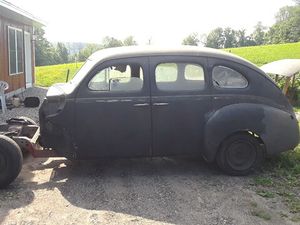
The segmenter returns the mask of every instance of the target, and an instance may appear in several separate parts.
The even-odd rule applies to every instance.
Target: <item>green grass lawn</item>
[[[48,87],[55,83],[59,83],[64,82],[66,81],[67,73],[68,69],[70,69],[69,81],[72,78],[83,63],[71,63],[69,64],[63,64],[47,66],[36,67],[35,77],[37,86]]]
[[[259,66],[263,65],[270,62],[282,59],[294,59],[292,58],[300,59],[300,42],[296,43],[281,44],[273,45],[269,45],[259,46],[247,47],[237,48],[227,49],[225,50],[244,58]]]

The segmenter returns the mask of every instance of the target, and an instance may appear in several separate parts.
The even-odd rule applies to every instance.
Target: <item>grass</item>
[[[262,210],[255,209],[251,211],[251,215],[254,216],[261,218],[267,221],[270,220],[271,220],[271,218],[270,214],[269,214],[266,212]]]
[[[295,216],[291,218],[291,222],[292,221],[296,223],[296,222],[300,222],[300,216]]]
[[[35,77],[36,81],[36,85],[44,87],[48,87],[54,84],[54,83],[58,83],[65,82],[66,80],[67,73],[68,69],[70,69],[70,73],[69,78],[70,80],[72,78],[83,63],[72,63],[68,64],[63,64],[46,66],[36,67]]]
[[[288,208],[290,213],[294,215],[292,219],[295,220],[300,217],[300,197],[299,193],[300,185],[300,145],[295,150],[283,153],[276,157],[273,157],[267,160],[263,168],[264,172],[262,175],[254,177],[254,182],[256,186],[256,193],[261,196],[265,198],[272,198],[277,197],[282,200],[286,204]]]
[[[294,112],[299,112],[300,114],[300,106],[295,106],[294,108]]]
[[[266,190],[258,190],[256,193],[261,196],[267,198],[274,198],[275,196],[273,192]]]
[[[235,48],[229,49],[225,49],[225,51],[227,51],[237,55],[246,59],[250,61],[258,66],[274,61],[282,59],[300,59],[300,42],[295,43],[282,44],[272,45],[257,46],[247,47]]]
[[[270,177],[255,177],[254,180],[257,185],[268,186],[273,186],[274,182],[273,181]]]
[[[250,201],[250,205],[252,209],[251,210],[251,215],[254,216],[258,217],[267,221],[270,220],[271,220],[271,215],[263,210],[264,209],[259,208],[258,204],[256,202],[252,201],[251,203]]]

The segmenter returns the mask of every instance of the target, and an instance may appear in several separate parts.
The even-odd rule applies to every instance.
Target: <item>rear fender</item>
[[[241,103],[239,104],[234,104],[223,107],[212,113],[205,126],[205,148],[203,152],[203,155],[206,160],[210,162],[214,160],[217,152],[223,140],[227,137],[237,132],[244,131],[250,131],[258,135],[264,143],[267,155],[270,155],[279,153],[283,151],[292,149],[296,147],[299,141],[299,132],[298,123],[294,115],[285,111],[272,107],[266,105],[249,103]]]

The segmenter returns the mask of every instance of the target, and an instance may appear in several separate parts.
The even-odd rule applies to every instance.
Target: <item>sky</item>
[[[210,0],[206,1],[196,0],[108,0],[86,0],[82,1],[72,0],[6,0],[28,11],[45,22],[46,37],[49,41],[101,43],[102,38],[106,36],[112,36],[119,39],[123,39],[132,34],[139,44],[146,44],[150,39],[152,44],[167,45],[174,45],[181,44],[183,38],[193,32],[197,32],[200,35],[206,33],[217,27],[230,27],[236,29],[246,29],[248,33],[252,32],[258,21],[262,21],[263,25],[270,26],[275,22],[275,15],[281,7],[294,4],[293,0],[251,0],[247,1],[239,0]]]

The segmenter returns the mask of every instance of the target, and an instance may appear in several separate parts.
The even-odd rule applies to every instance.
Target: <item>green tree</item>
[[[246,46],[247,38],[246,34],[246,30],[245,29],[241,29],[241,30],[236,31],[236,34],[237,46],[240,47]]]
[[[224,47],[225,37],[224,39],[223,29],[219,27],[211,31],[208,35],[206,39],[205,46],[208,47],[215,48],[219,49]]]
[[[115,38],[113,37],[107,36],[103,38],[102,41],[102,46],[103,48],[107,48],[118,47],[123,46],[123,45],[122,41]]]
[[[36,37],[35,46],[35,62],[36,66],[40,66],[47,65],[55,64],[54,56],[55,54],[55,49],[49,41],[44,37],[45,33],[46,32],[42,29],[44,28],[36,28],[35,33]]]
[[[295,6],[288,6],[281,8],[277,14],[276,15],[276,22],[269,30],[267,34],[268,43],[281,43],[296,42],[300,41],[300,6],[299,4]]]
[[[266,43],[266,31],[267,27],[263,26],[261,21],[259,21],[254,28],[254,30],[252,34],[251,33],[251,38],[252,38],[256,45],[262,45]]]
[[[187,37],[183,39],[182,44],[185,45],[198,46],[200,39],[199,41],[198,35],[197,33],[193,33],[187,36]]]
[[[225,28],[223,32],[224,40],[224,48],[230,48],[237,47],[236,32],[236,31],[228,27],[226,28]]]
[[[64,44],[60,42],[58,42],[57,45],[56,50],[56,54],[58,61],[58,63],[68,63],[68,61],[69,55],[68,50]]]
[[[101,45],[97,44],[87,44],[84,48],[80,50],[77,57],[78,57],[77,60],[80,61],[86,61],[87,58],[92,54],[98,50],[102,49],[103,47]]]
[[[125,46],[133,46],[137,45],[137,42],[135,41],[133,36],[128,36],[128,37],[124,39],[123,44]]]

